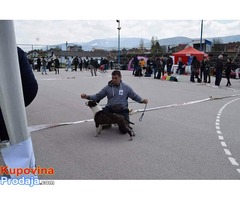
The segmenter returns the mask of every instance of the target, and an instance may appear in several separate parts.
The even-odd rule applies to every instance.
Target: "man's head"
[[[119,85],[121,81],[121,76],[122,78],[121,73],[119,70],[114,70],[112,73],[112,83],[115,85]]]

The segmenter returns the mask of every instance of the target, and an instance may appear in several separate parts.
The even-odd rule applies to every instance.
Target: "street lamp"
[[[118,32],[118,65],[120,68],[120,31],[121,29],[120,24],[120,20],[116,20],[117,24],[118,22],[118,28],[117,26]]]
[[[200,42],[200,51],[203,51],[202,42],[203,26],[203,20],[201,20],[201,29]]]

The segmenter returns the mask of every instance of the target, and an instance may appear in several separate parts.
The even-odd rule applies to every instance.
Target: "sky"
[[[18,44],[46,44],[50,45],[68,42],[76,42],[80,43],[84,42],[88,42],[95,39],[116,38],[118,37],[118,29],[117,31],[118,24],[115,19],[110,20],[14,20],[16,39]],[[133,37],[150,39],[154,36],[160,39],[178,36],[183,36],[191,38],[200,38],[201,28],[201,20],[120,20],[120,25],[121,29],[120,34],[121,37]],[[203,20],[203,37],[209,38],[210,37],[219,37],[240,34],[240,20]]]
[[[228,36],[240,34],[240,15],[237,6],[233,6],[236,1],[230,0],[223,4],[218,4],[205,0],[201,0],[201,3],[189,0],[170,0],[159,3],[153,0],[144,1],[142,0],[135,1],[123,0],[119,1],[109,0],[96,1],[98,0],[79,1],[69,0],[65,3],[56,3],[56,1],[42,0],[41,3],[36,4],[29,0],[14,1],[16,12],[10,12],[6,9],[1,10],[0,19],[13,19],[14,21],[16,40],[18,44],[36,44],[53,45],[67,42],[88,42],[95,39],[117,38],[118,35],[116,18],[120,20],[121,31],[120,32],[121,37],[134,37],[150,39],[154,36],[160,39],[168,38],[178,36],[183,36],[191,38],[200,38],[200,28],[201,20],[203,20],[203,38]],[[2,3],[6,8],[10,7],[12,10],[13,0],[9,0]]]

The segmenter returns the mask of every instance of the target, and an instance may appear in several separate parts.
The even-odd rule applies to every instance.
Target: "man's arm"
[[[18,51],[18,55],[20,70],[22,83],[23,93],[24,98],[25,106],[28,106],[36,96],[38,89],[38,84],[35,78],[31,67],[24,51],[18,47],[17,49]]]
[[[100,92],[97,92],[99,93],[93,95],[89,95],[85,94],[86,93],[81,94],[81,98],[91,100],[98,102],[101,101],[105,96],[106,98],[107,92],[107,87],[109,86],[104,87]]]
[[[129,97],[133,100],[139,103],[142,103],[147,104],[148,102],[148,100],[146,99],[141,98],[136,92],[134,92],[132,88],[128,86],[129,90]]]

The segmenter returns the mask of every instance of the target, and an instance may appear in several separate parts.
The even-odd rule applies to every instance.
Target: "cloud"
[[[116,20],[17,20],[13,22],[15,25],[16,39],[18,44],[43,44],[47,45],[69,42],[77,42],[81,43],[90,41],[96,39],[111,38],[115,38],[118,36]],[[178,36],[183,36],[191,38],[199,38],[200,36],[201,20],[120,20],[121,30],[121,37],[135,37],[151,39],[152,36],[156,37],[160,39]],[[204,20],[203,37],[218,37],[239,34],[240,20],[214,20],[216,21],[208,20]]]

